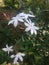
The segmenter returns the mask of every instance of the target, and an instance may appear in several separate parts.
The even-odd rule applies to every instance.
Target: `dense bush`
[[[0,64],[2,64],[2,63],[7,61],[8,63],[9,61],[10,60],[11,60],[8,54],[0,50]]]
[[[15,46],[14,47],[14,52],[13,53],[15,54],[20,51],[23,52],[27,53],[26,54],[26,56],[24,58],[24,63],[23,61],[22,65],[31,65],[29,64],[34,65],[49,65],[49,61],[48,63],[49,57],[49,1],[47,0],[35,0],[37,1],[33,0],[4,0],[5,4],[5,5],[6,6],[1,8],[0,6],[0,14],[1,12],[0,16],[1,14],[0,19],[0,64],[6,61],[6,62],[10,62],[11,60],[8,54],[3,51],[1,51],[2,48],[6,46],[6,44],[11,45]],[[37,34],[38,35],[34,35],[26,34],[24,30],[24,29],[19,28],[19,26],[15,28],[14,27],[13,25],[9,25],[8,27],[8,24],[9,20],[7,20],[8,16],[10,20],[11,17],[14,17],[17,13],[21,12],[25,12],[28,13],[29,11],[30,10],[37,16],[35,18],[31,18],[32,21],[36,23],[36,25],[40,28]],[[4,16],[4,12],[6,15],[7,16]]]

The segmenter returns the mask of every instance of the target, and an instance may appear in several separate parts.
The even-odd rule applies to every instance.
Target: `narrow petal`
[[[31,19],[27,20],[26,20],[29,25],[32,25],[32,23]]]
[[[14,27],[16,27],[18,25],[18,21],[16,20],[14,23]]]
[[[10,51],[8,49],[8,55]]]
[[[6,44],[6,48],[8,48],[8,44]]]
[[[15,60],[14,58],[14,63],[12,64],[17,64],[16,58]]]
[[[30,9],[29,12],[30,14],[34,14],[33,13]]]
[[[13,20],[12,20],[10,21],[9,21],[8,25],[13,24]]]
[[[34,31],[35,35],[37,35],[37,31],[35,29]]]
[[[14,55],[9,56],[12,58],[13,58],[16,56]]]
[[[34,29],[39,30],[39,27],[34,26]]]
[[[23,12],[18,15],[20,16],[24,16],[25,13]]]
[[[33,34],[33,30],[31,29],[30,33],[31,31],[31,36]]]
[[[29,26],[29,24],[25,22],[24,21],[25,26]]]
[[[27,14],[29,17],[35,17],[35,15]]]
[[[17,19],[21,22],[23,22],[25,21],[21,18]]]
[[[14,20],[17,18],[15,17],[10,18],[13,20]]]
[[[7,50],[7,48],[2,48],[2,50],[6,52]]]
[[[10,48],[13,48],[13,46],[10,46]]]
[[[14,64],[16,64],[18,60],[18,59],[17,55],[14,60]]]
[[[31,22],[27,19],[25,19],[28,24]]]
[[[19,56],[20,61],[23,61],[23,57]]]
[[[29,19],[29,22],[32,23],[31,19]]]
[[[36,24],[30,20],[32,19],[29,19],[29,24],[33,26]]]
[[[27,27],[25,30],[27,33],[30,29],[30,27]]]
[[[12,52],[14,50],[10,48],[9,50]]]
[[[25,56],[25,54],[23,53],[21,53],[21,56]]]

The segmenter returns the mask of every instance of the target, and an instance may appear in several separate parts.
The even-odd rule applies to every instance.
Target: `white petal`
[[[20,61],[23,61],[23,57],[19,56]]]
[[[36,17],[34,15],[28,14],[26,14],[30,17]]]
[[[28,24],[31,22],[27,19],[25,19]]]
[[[17,18],[15,17],[10,18],[13,20],[14,20]]]
[[[23,53],[21,53],[21,56],[25,56],[25,54]]]
[[[8,51],[8,55],[10,53],[9,49]]]
[[[13,64],[17,64],[17,62],[18,61],[14,60]]]
[[[31,19],[29,19],[29,22],[32,23]]]
[[[13,50],[14,49],[10,49],[8,50],[12,52]]]
[[[26,22],[30,25],[32,25],[32,23],[31,19],[27,20],[26,18]]]
[[[18,60],[18,56],[16,56],[14,60],[14,64],[16,64]]]
[[[33,30],[30,31],[32,36],[33,33]]]
[[[10,46],[10,48],[13,48],[13,46]]]
[[[23,12],[18,15],[20,16],[24,16],[25,13]]]
[[[35,35],[37,35],[37,31],[35,29],[34,31]]]
[[[14,55],[9,56],[12,58],[13,58],[16,56]]]
[[[30,14],[34,14],[33,13],[30,9],[29,12]]]
[[[12,20],[10,21],[9,21],[8,25],[13,24],[13,20]]]
[[[2,48],[2,50],[6,52],[7,50],[7,48]]]
[[[24,20],[20,18],[18,19],[20,22],[24,22]]]
[[[15,21],[14,23],[14,27],[16,27],[18,25],[18,21]]]
[[[6,44],[6,48],[8,48],[8,44]]]
[[[25,26],[28,26],[29,24],[25,22],[24,21]]]
[[[39,30],[39,27],[34,26],[34,29]]]
[[[30,29],[30,27],[27,27],[25,30],[27,33]]]

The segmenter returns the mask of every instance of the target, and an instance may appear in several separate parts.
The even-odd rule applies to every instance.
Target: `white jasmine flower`
[[[13,24],[15,28],[17,26],[19,21],[21,22],[25,21],[18,15],[20,14],[16,15],[16,17],[12,17],[12,20],[9,21],[8,25]]]
[[[26,21],[28,17],[36,17],[32,14],[26,14],[23,12],[18,14],[17,13],[16,17],[12,17],[11,19],[13,19],[9,21],[8,25],[13,24],[15,28],[17,26],[19,21],[22,22],[24,22],[25,19]]]
[[[14,58],[14,64],[17,64],[18,63],[18,59],[21,61],[23,61],[23,56],[25,56],[25,54],[20,52],[15,55],[11,55],[11,58]]]
[[[35,15],[31,14],[27,14],[23,12],[19,14],[19,16],[26,20],[27,20],[28,17],[35,17]]]
[[[12,47],[14,46],[10,46],[10,48],[7,44],[6,47],[7,48],[2,48],[3,51],[8,52],[8,54],[13,51]]]
[[[36,27],[34,23],[33,24],[29,18],[29,22],[27,19],[27,24],[25,21],[24,23],[27,28],[25,30],[26,32],[30,31],[32,36],[33,32],[35,34],[37,34],[37,31],[35,30],[39,30],[39,27]]]

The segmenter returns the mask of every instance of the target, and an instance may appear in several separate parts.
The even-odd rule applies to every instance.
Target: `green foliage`
[[[0,51],[0,64],[1,64],[6,61],[7,62],[9,62],[11,59],[8,54],[4,52],[1,50]]]
[[[0,48],[1,50],[4,46],[5,47],[6,44],[13,45],[14,47],[14,53],[18,52],[19,51],[27,53],[26,54],[25,59],[24,57],[24,61],[22,65],[31,65],[29,64],[34,65],[49,65],[49,61],[48,63],[49,57],[49,1],[47,0],[4,0],[5,2],[6,7],[5,10],[7,8],[8,9],[9,8],[11,12],[13,9],[17,11],[16,12],[19,10],[20,11],[29,12],[27,11],[32,10],[36,16],[34,20],[36,21],[33,21],[37,24],[36,25],[40,27],[40,30],[39,30],[37,35],[36,36],[34,35],[31,36],[30,34],[26,34],[24,31],[24,30],[19,29],[19,27],[15,28],[11,25],[10,26],[6,25],[8,24],[8,21],[4,20],[1,20],[0,23]],[[1,60],[0,58],[0,64],[6,61],[7,62],[8,61],[9,63],[10,59],[9,56],[7,56],[9,55],[4,52],[0,50],[0,56]],[[4,8],[3,11],[0,9],[0,12],[5,12],[4,11]],[[3,65],[5,65],[4,63]],[[13,18],[13,15],[12,16]]]

